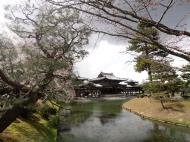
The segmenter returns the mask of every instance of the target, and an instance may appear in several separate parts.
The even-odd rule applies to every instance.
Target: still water
[[[128,100],[113,100],[111,101],[103,101],[78,104],[72,105],[72,110],[71,114],[65,117],[64,122],[64,126],[61,127],[68,127],[64,131],[60,132],[58,142],[190,142],[190,128],[185,128],[177,127],[169,125],[166,125],[148,120],[140,117],[136,115],[121,108],[123,102]]]

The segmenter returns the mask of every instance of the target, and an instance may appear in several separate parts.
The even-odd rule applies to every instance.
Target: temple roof
[[[98,76],[97,78],[89,80],[92,81],[98,81],[108,79],[108,80],[117,81],[121,81],[119,82],[124,81],[128,80],[124,78],[120,78],[116,77],[113,73],[107,73],[101,72]]]
[[[86,87],[88,86],[91,87],[89,86],[94,87],[102,87],[102,85],[93,83],[94,82],[83,82],[83,84],[78,85],[81,87]]]
[[[85,80],[88,80],[88,78],[82,77],[77,77],[78,80],[83,80],[81,81]]]
[[[100,77],[114,77],[116,76],[112,73],[106,73],[102,72],[98,75],[98,79]]]

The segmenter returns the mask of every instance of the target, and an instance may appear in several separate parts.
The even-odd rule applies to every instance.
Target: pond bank
[[[163,109],[159,100],[156,100],[152,98],[136,98],[127,102],[122,105],[123,108],[136,114],[141,116],[142,117],[157,121],[164,123],[172,124],[175,125],[179,126],[190,127],[190,101],[173,102],[165,103],[163,104],[169,109]]]
[[[64,124],[63,129],[66,125],[68,129],[65,131],[61,131],[58,136],[58,142],[98,142],[96,141],[105,142],[189,142],[190,138],[190,129],[183,127],[177,127],[173,125],[167,125],[146,119],[143,119],[137,115],[123,109],[122,108],[122,104],[130,100],[128,97],[124,100],[120,100],[98,101],[93,101],[86,103],[73,103],[71,106],[71,113],[64,118],[66,119],[61,119],[65,125]]]

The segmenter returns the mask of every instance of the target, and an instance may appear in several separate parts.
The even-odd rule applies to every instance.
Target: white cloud
[[[134,69],[134,63],[130,62],[133,60],[133,56],[132,56],[128,54],[122,54],[121,52],[125,51],[126,47],[127,47],[127,43],[125,43],[117,41],[118,45],[107,39],[103,39],[97,43],[95,47],[92,45],[96,43],[91,44],[92,41],[96,41],[94,36],[90,38],[92,40],[89,47],[87,47],[88,51],[89,51],[89,55],[80,62],[75,64],[75,70],[80,76],[85,77],[92,78],[96,78],[98,74],[102,71],[103,72],[110,72],[114,73],[117,77],[132,79],[140,82],[144,82],[148,77],[147,72],[137,73]],[[177,67],[181,67],[186,64],[188,63],[188,62],[180,58],[169,55],[175,60],[171,63],[172,66]],[[94,48],[89,48],[93,46]]]
[[[121,52],[125,51],[126,45],[123,44],[119,45],[112,44],[105,40],[102,40],[97,46],[96,48],[92,49],[89,50],[89,55],[83,60],[75,65],[75,69],[79,74],[79,75],[83,77],[94,78],[102,71],[103,72],[111,72],[115,74],[116,76],[124,78],[133,79],[141,82],[147,78],[147,76],[145,72],[141,73],[138,73],[134,71],[134,65],[131,61],[133,60],[133,57],[127,54],[121,53]]]

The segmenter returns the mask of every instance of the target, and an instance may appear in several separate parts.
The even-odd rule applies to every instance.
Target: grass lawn
[[[48,121],[42,118],[39,114],[35,113],[35,115],[34,113],[30,119],[31,120],[27,120],[19,118],[7,128],[4,132],[0,134],[0,139],[4,141],[2,142],[56,142],[57,132],[57,130],[48,126]]]

